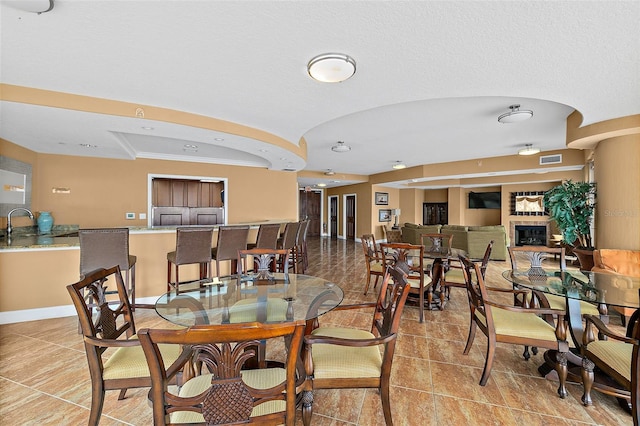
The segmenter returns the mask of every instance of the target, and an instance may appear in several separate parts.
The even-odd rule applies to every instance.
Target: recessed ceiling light
[[[280,159],[281,161],[285,161],[288,159],[285,157],[281,157]]]
[[[345,81],[355,74],[356,68],[356,64],[354,59],[347,55],[338,53],[325,53],[317,56],[311,59],[307,66],[308,74],[314,79],[321,82],[335,83]]]
[[[145,126],[141,127],[142,129],[150,131],[150,130],[154,130],[154,128],[152,127]]]
[[[403,169],[407,167],[402,161],[398,160],[397,160],[395,164],[392,167],[392,168],[397,170],[399,169]]]
[[[94,145],[86,143],[81,143],[79,144],[81,147],[88,148],[97,148],[97,145]]]
[[[223,141],[226,139],[222,138],[214,138],[215,141]]]
[[[184,148],[191,149],[197,149],[198,147],[197,145],[191,144],[186,144],[185,143]]]
[[[265,153],[269,151],[266,149],[260,149],[259,151]]]
[[[321,187],[325,187],[328,185],[325,183],[319,183],[315,186]]]

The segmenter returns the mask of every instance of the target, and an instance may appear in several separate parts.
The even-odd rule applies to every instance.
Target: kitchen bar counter
[[[38,234],[37,227],[29,227],[15,228],[10,239],[7,239],[5,235],[0,236],[0,251],[7,250],[38,250],[79,248],[79,241],[77,235],[78,225],[56,225],[50,234]],[[155,227],[129,227],[131,235],[147,233],[175,233],[176,226],[157,226]],[[243,223],[242,225],[250,225],[252,229],[257,230],[260,224],[273,223],[285,223],[285,221],[264,221],[260,222]],[[220,226],[225,225],[210,225],[216,230]],[[215,244],[216,238],[214,236],[213,243]]]
[[[31,232],[24,232],[21,237],[15,230],[9,245],[5,237],[0,239],[0,323],[23,321],[69,315],[76,315],[65,287],[79,280],[79,264],[80,254],[78,237],[68,232],[63,235],[54,231],[49,236],[39,235],[23,235]],[[157,298],[166,292],[167,280],[167,253],[175,250],[176,239],[175,232],[176,227],[130,227],[130,254],[137,256],[136,271],[136,295],[141,303],[154,303]],[[199,273],[198,265],[185,265],[180,272],[181,278],[197,277]],[[257,222],[252,223],[249,239],[255,239],[259,224],[265,222]],[[220,275],[228,274],[230,267],[229,262],[222,262]],[[213,236],[212,246],[216,244],[217,236]],[[287,221],[268,221],[278,223],[284,223]]]

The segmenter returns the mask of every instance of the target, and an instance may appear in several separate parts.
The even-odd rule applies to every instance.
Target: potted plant
[[[563,241],[579,259],[582,270],[590,270],[593,265],[593,248],[590,230],[591,220],[595,204],[596,187],[594,183],[580,182],[575,182],[568,180],[546,192],[544,196],[544,204],[549,213],[551,219],[555,221],[563,237]]]

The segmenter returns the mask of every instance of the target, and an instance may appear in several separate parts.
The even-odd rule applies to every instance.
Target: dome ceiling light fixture
[[[309,76],[318,81],[329,83],[335,83],[345,81],[354,75],[356,71],[356,65],[355,60],[346,54],[334,53],[325,53],[312,58],[307,65],[307,69]]]
[[[328,170],[324,172],[324,175],[331,176],[335,175],[335,172],[331,169],[326,169]]]
[[[342,141],[338,141],[336,145],[332,146],[331,149],[332,151],[340,153],[349,152],[351,149],[351,147],[345,144],[346,143]]]
[[[522,156],[532,155],[536,154],[540,152],[540,148],[534,148],[532,144],[525,144],[525,148],[518,150],[518,155],[524,155]]]
[[[406,168],[407,167],[401,160],[397,160],[393,166],[392,167],[392,168],[397,170]]]
[[[520,104],[515,104],[508,107],[512,110],[503,114],[498,117],[498,121],[501,123],[514,123],[524,121],[530,119],[533,115],[533,111],[529,110],[520,110]]]

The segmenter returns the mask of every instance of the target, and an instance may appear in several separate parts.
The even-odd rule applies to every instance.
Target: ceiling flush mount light
[[[331,149],[332,151],[341,153],[348,152],[351,150],[351,147],[347,145],[342,141],[338,141],[336,145],[332,146]]]
[[[524,156],[536,154],[540,152],[540,149],[536,148],[533,147],[532,144],[525,144],[525,148],[523,148],[518,151],[518,155],[524,155]]]
[[[317,56],[311,59],[307,66],[308,74],[314,79],[321,82],[335,83],[345,81],[355,74],[356,68],[356,64],[354,59],[347,55],[338,53],[325,53]]]
[[[501,123],[514,123],[524,121],[530,119],[533,115],[533,111],[529,110],[520,110],[520,104],[515,104],[508,107],[512,110],[503,114],[498,117],[498,121]]]
[[[22,0],[20,1],[6,1],[5,4],[7,5],[23,11],[28,12],[39,14],[45,13],[53,10],[54,6],[54,0]]]
[[[335,172],[331,169],[326,169],[328,170],[324,172],[324,175],[331,176],[335,175]]]
[[[407,167],[402,161],[398,160],[397,160],[395,164],[392,167],[392,168],[397,170],[399,169],[403,169]]]
[[[319,183],[315,186],[320,187],[325,187],[328,185],[325,183]]]

